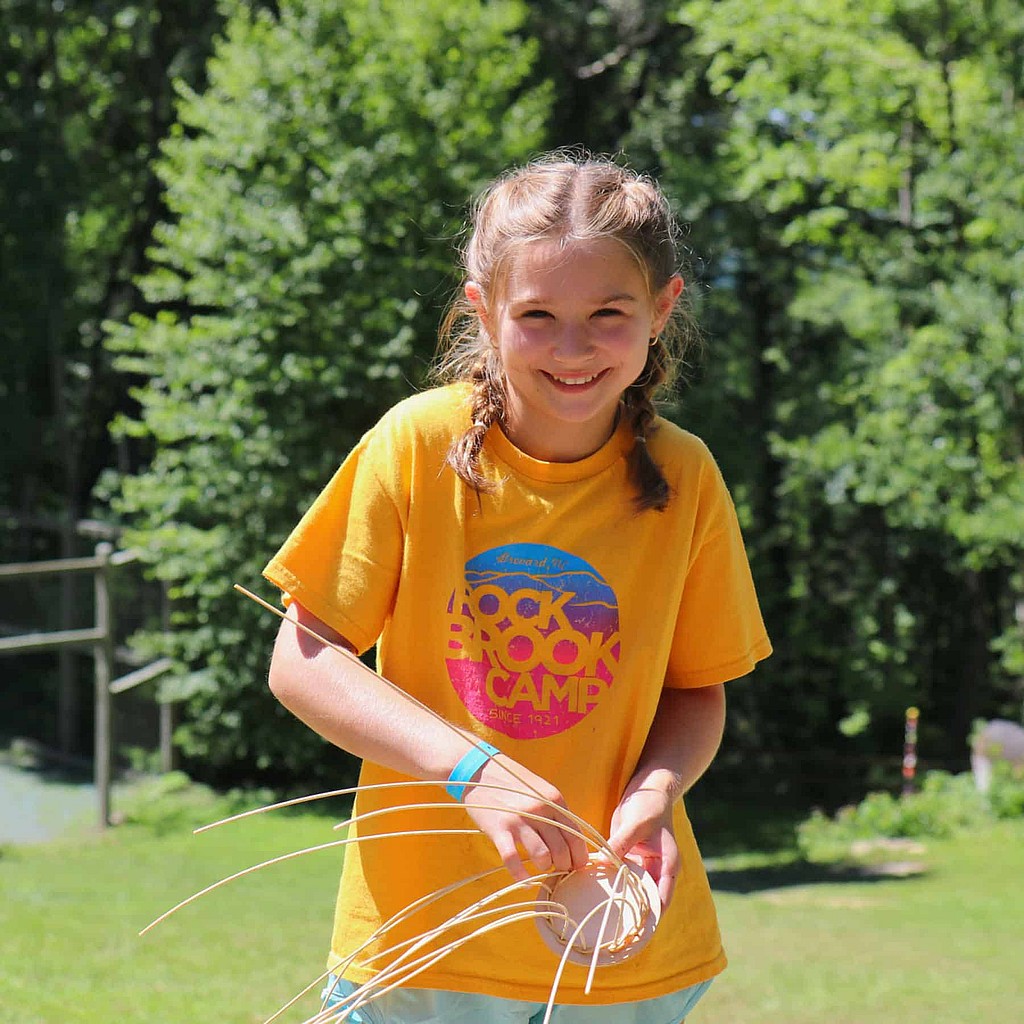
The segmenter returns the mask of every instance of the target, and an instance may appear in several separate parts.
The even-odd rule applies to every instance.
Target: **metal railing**
[[[0,655],[16,655],[71,648],[92,650],[94,665],[95,732],[94,775],[98,801],[99,827],[106,828],[110,823],[110,800],[113,768],[112,697],[158,677],[168,671],[173,665],[172,659],[162,658],[119,677],[112,678],[117,657],[114,635],[114,617],[110,593],[110,573],[112,569],[137,561],[138,553],[130,550],[116,551],[111,543],[104,541],[96,545],[94,556],[0,565],[0,580],[21,580],[52,575],[92,573],[94,581],[95,607],[93,628],[31,633],[0,638]],[[161,701],[159,705],[160,727],[160,758],[162,770],[167,771],[172,768],[172,744],[173,714],[171,702]]]

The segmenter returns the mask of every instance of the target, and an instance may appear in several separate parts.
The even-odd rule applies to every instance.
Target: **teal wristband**
[[[462,757],[453,769],[448,779],[447,792],[455,800],[461,802],[465,791],[465,786],[487,760],[501,752],[496,747],[484,741],[477,741],[476,745]]]

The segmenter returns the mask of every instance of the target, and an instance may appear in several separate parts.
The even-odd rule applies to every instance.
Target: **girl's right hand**
[[[523,860],[529,860],[539,872],[554,870],[566,872],[587,865],[588,853],[585,841],[561,827],[568,826],[579,831],[579,827],[531,791],[530,786],[542,797],[561,807],[567,806],[560,792],[547,781],[506,756],[499,755],[485,763],[474,781],[467,783],[464,792],[464,805],[476,825],[491,839],[504,865],[516,881],[526,880],[530,875]],[[512,792],[490,786],[508,787]],[[513,775],[502,766],[507,764]]]

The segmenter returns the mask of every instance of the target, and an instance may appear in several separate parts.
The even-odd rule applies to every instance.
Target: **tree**
[[[178,684],[191,694],[190,722],[182,731],[183,748],[210,766],[308,776],[326,770],[324,749],[275,705],[263,682],[276,621],[231,592],[233,581],[255,586],[262,567],[362,431],[425,376],[442,308],[453,286],[454,246],[468,197],[490,175],[535,151],[542,139],[548,92],[526,85],[536,50],[516,37],[524,12],[515,2],[461,4],[290,0],[275,17],[236,4],[209,68],[210,86],[203,94],[182,87],[178,117],[158,167],[171,217],[156,230],[155,267],[139,284],[155,311],[109,327],[120,371],[140,375],[139,416],[121,418],[119,433],[155,447],[147,470],[121,479],[115,505],[176,601],[175,632],[164,648],[188,670]]]
[[[161,209],[151,162],[171,117],[172,75],[198,85],[212,33],[219,22],[214,0],[150,0],[69,4],[0,0],[0,292],[0,347],[5,367],[0,379],[0,418],[4,439],[0,459],[0,547],[4,561],[81,554],[74,523],[90,512],[92,486],[115,457],[107,425],[117,409],[125,407],[126,389],[101,342],[101,321],[126,314],[140,301],[131,280],[145,265],[145,249]],[[76,591],[67,579],[59,587],[20,590],[0,607],[5,622],[26,630],[81,626],[86,590]],[[73,655],[61,652],[57,740],[65,750],[75,748],[82,733]],[[50,681],[34,658],[24,674],[31,679],[31,697],[17,692],[8,718],[15,729],[30,724],[21,712],[38,702],[46,719],[53,719]]]
[[[941,731],[924,737],[945,755],[966,756],[964,741],[974,713],[1004,711],[1020,700],[1021,626],[1013,611],[1020,598],[1023,478],[1021,398],[1024,382],[1019,271],[1024,229],[1021,208],[1022,107],[1019,92],[1024,17],[1014,4],[888,2],[812,4],[807,0],[772,0],[755,8],[738,0],[698,1],[683,5],[678,16],[694,33],[688,54],[718,101],[713,155],[721,172],[707,206],[714,228],[724,228],[726,302],[736,303],[725,324],[727,351],[748,353],[746,381],[763,388],[751,417],[770,442],[769,500],[754,526],[782,556],[788,592],[780,625],[788,650],[772,669],[771,702],[789,701],[797,715],[787,723],[762,711],[776,740],[824,739],[836,718],[850,734],[873,722],[871,740],[895,750],[895,731],[907,703],[921,703]],[[662,149],[667,167],[680,166]]]
[[[87,512],[90,492],[99,474],[111,461],[107,424],[125,392],[101,343],[101,321],[128,314],[137,301],[131,279],[145,267],[144,250],[161,211],[156,179],[150,165],[171,118],[171,76],[199,84],[211,36],[219,20],[212,0],[168,4],[150,0],[139,3],[63,5],[0,0],[2,76],[0,80],[0,137],[9,140],[0,153],[0,200],[5,215],[0,250],[5,300],[0,311],[0,337],[8,370],[1,383],[6,443],[0,481],[0,505],[30,514],[76,518]]]
[[[630,129],[636,112],[656,80],[673,77],[679,70],[676,62],[685,28],[666,17],[672,3],[666,0],[530,0],[527,33],[542,48],[536,71],[551,82],[555,98],[548,117],[548,134],[553,146],[581,146],[600,153],[617,153]]]

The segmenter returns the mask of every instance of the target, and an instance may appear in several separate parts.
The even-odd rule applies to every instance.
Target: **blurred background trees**
[[[92,510],[92,491],[101,472],[118,461],[107,425],[128,400],[123,380],[103,342],[103,321],[125,317],[140,301],[133,279],[144,267],[154,225],[166,214],[155,166],[159,145],[175,118],[173,80],[202,85],[214,34],[222,21],[213,1],[67,4],[0,0],[0,270],[3,274],[0,325],[4,369],[0,390],[4,442],[0,467],[0,507],[29,516],[78,519]],[[4,539],[6,554],[16,554],[19,540],[8,534]]]
[[[7,558],[47,553],[25,517],[71,521],[87,514],[121,526],[174,596],[174,632],[138,641],[177,659],[177,691],[190,699],[178,739],[194,770],[209,777],[299,779],[338,772],[340,763],[267,699],[263,679],[275,624],[230,591],[231,582],[255,583],[260,567],[357,437],[390,403],[424,383],[470,194],[498,170],[550,147],[573,144],[618,154],[662,179],[687,230],[689,293],[706,334],[705,353],[669,414],[710,442],[737,497],[776,654],[752,681],[733,686],[728,760],[773,771],[780,787],[837,798],[898,759],[904,707],[922,707],[922,756],[960,767],[973,717],[1020,716],[1024,670],[1024,339],[1020,283],[1024,276],[1024,117],[1021,96],[1024,13],[1012,0],[768,0],[756,6],[732,0],[397,4],[394,0],[288,0],[275,4],[34,4],[0,0],[0,175],[4,448],[0,506],[22,518],[2,536]]]

